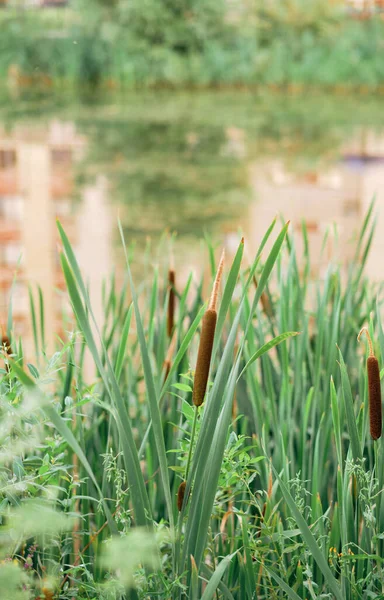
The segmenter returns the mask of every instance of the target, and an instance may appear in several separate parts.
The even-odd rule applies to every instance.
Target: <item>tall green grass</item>
[[[209,380],[204,403],[194,408],[192,398],[195,368],[207,286],[187,276],[184,289],[176,285],[173,339],[168,336],[168,264],[154,271],[151,281],[134,281],[122,228],[120,232],[126,255],[126,278],[119,290],[114,276],[103,288],[104,324],[96,323],[88,290],[69,240],[59,223],[62,265],[74,318],[66,322],[67,336],[50,359],[45,354],[44,306],[41,297],[39,311],[30,297],[36,360],[23,356],[20,341],[11,338],[12,357],[3,352],[7,368],[1,372],[0,577],[10,598],[162,598],[166,599],[347,598],[380,597],[383,587],[384,504],[381,498],[384,477],[382,439],[372,440],[369,431],[368,386],[364,353],[356,335],[367,324],[381,365],[384,349],[380,289],[367,282],[363,274],[375,226],[373,204],[354,243],[356,253],[346,272],[337,264],[330,264],[321,280],[312,281],[310,247],[303,225],[304,253],[299,260],[289,225],[270,224],[250,267],[242,264],[244,245],[242,240],[232,261],[226,264],[218,304]],[[216,271],[216,253],[207,241],[212,274]],[[94,365],[94,379],[85,377],[87,355]],[[177,491],[184,480],[185,492],[181,503]]]

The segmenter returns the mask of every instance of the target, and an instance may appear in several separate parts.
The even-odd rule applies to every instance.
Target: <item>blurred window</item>
[[[72,162],[72,153],[70,149],[64,148],[52,148],[51,154],[52,162],[54,166],[70,166]]]
[[[21,256],[22,252],[22,248],[20,244],[16,242],[6,242],[0,246],[0,251],[1,263],[5,266],[16,266]]]
[[[16,151],[12,149],[0,149],[0,170],[3,170],[11,168],[15,166],[16,164]]]
[[[0,218],[10,221],[18,221],[22,220],[23,214],[23,199],[19,196],[0,196]]]
[[[20,282],[16,282],[10,289],[8,293],[8,304],[10,300],[11,292],[12,290],[12,305],[15,312],[21,314],[27,313],[29,309],[29,299],[27,291],[25,284]]]
[[[71,203],[70,199],[66,198],[61,198],[58,200],[56,200],[55,204],[56,216],[61,217],[66,217],[70,215],[71,211]]]
[[[360,207],[360,203],[359,199],[351,199],[349,200],[345,200],[343,206],[343,212],[344,216],[349,217],[354,217],[359,214]]]

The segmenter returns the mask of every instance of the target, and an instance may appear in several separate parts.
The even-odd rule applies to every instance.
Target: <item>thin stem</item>
[[[366,336],[368,341],[369,349],[369,354],[371,357],[374,356],[373,346],[371,337],[369,331],[367,327],[363,327],[359,333],[357,338],[358,342],[364,332]]]

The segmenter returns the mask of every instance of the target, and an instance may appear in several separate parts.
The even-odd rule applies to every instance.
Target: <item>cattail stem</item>
[[[363,327],[360,331],[358,335],[357,339],[359,342],[363,333],[366,335],[368,341],[369,349],[369,355],[370,357],[374,357],[373,345],[371,337],[369,331],[367,327]]]
[[[368,339],[369,349],[369,355],[366,362],[368,379],[369,410],[370,426],[370,432],[373,440],[377,440],[381,437],[382,431],[382,409],[381,392],[380,373],[378,361],[374,354],[372,341],[368,329],[363,327],[358,336],[359,342],[363,331]]]

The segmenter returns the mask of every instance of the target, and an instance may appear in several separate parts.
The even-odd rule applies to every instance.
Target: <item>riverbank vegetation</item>
[[[383,35],[384,23],[380,14],[363,20],[355,19],[343,3],[333,3],[326,0],[285,0],[251,3],[243,2],[227,3],[222,0],[191,0],[180,2],[161,0],[140,1],[74,0],[67,9],[28,10],[7,8],[0,12],[0,72],[7,77],[11,86],[104,86],[110,88],[240,86],[302,86],[377,89],[384,85]]]
[[[379,372],[366,371],[365,357],[375,355],[381,370],[384,353],[381,288],[366,281],[364,269],[375,228],[373,204],[353,242],[356,251],[350,265],[329,264],[324,276],[313,281],[307,231],[292,235],[288,224],[271,223],[254,258],[245,261],[247,240],[241,239],[233,259],[226,259],[220,283],[219,250],[207,243],[207,277],[196,281],[171,261],[172,240],[164,240],[158,269],[153,267],[149,252],[144,254],[146,276],[133,283],[129,266],[133,250],[128,244],[124,285],[118,290],[114,277],[103,286],[104,322],[96,326],[87,287],[66,234],[59,225],[62,250],[61,264],[74,316],[64,314],[64,333],[53,356],[47,356],[43,298],[30,304],[36,357],[25,356],[23,341],[12,334],[12,304],[3,337],[1,393],[0,582],[7,599],[172,598],[235,599],[274,598],[311,599],[317,597],[352,598],[377,597],[383,588],[384,473],[381,431]],[[210,372],[204,403],[194,402],[193,388],[203,375],[195,370],[199,346],[208,336],[201,334],[209,300],[212,289],[211,310],[215,309],[212,350],[200,349],[200,360]],[[366,348],[356,337],[365,325],[373,343]],[[87,378],[84,368],[90,356],[95,376]],[[304,255],[299,259],[295,246],[303,241]],[[327,231],[324,248],[335,232]]]

